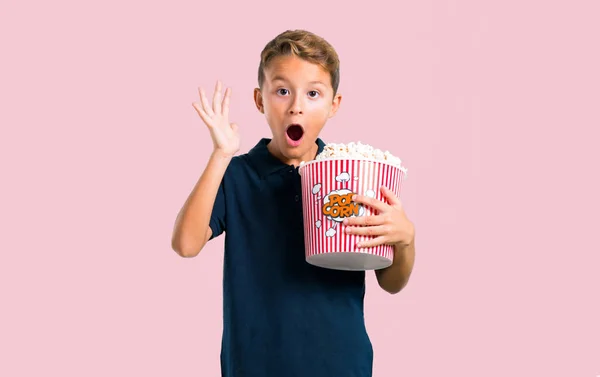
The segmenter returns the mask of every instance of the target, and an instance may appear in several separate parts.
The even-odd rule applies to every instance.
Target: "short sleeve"
[[[217,237],[225,231],[226,227],[225,217],[226,215],[225,196],[225,192],[224,188],[225,176],[221,182],[218,189],[213,208],[210,220],[209,225],[212,231],[212,234],[209,240]]]

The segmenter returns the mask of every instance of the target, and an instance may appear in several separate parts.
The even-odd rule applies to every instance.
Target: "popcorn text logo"
[[[333,221],[342,222],[346,217],[359,216],[361,207],[359,204],[352,201],[353,192],[346,189],[330,192],[324,199],[322,209],[323,214]]]
[[[363,206],[352,201],[352,196],[356,193],[348,188],[348,184],[351,179],[351,175],[347,172],[343,172],[335,177],[335,184],[343,187],[331,190],[322,198],[320,194],[322,187],[322,183],[315,183],[312,189],[312,193],[315,197],[315,203],[318,207],[320,212],[332,223],[325,233],[326,237],[333,237],[337,232],[337,227],[346,217],[363,216],[365,212]],[[316,220],[315,225],[316,228],[321,228],[322,224],[321,220]],[[356,181],[358,177],[352,178]],[[370,189],[366,193],[369,194]]]

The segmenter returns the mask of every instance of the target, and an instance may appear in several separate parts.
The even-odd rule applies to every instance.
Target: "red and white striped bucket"
[[[403,170],[384,161],[339,158],[307,162],[300,167],[302,189],[305,248],[306,262],[321,267],[343,270],[368,270],[384,268],[393,263],[393,247],[389,245],[382,245],[370,248],[357,249],[356,244],[363,241],[374,237],[346,234],[342,220],[347,217],[377,215],[377,210],[351,201],[352,194],[359,194],[369,196],[385,202],[380,189],[382,185],[389,188],[396,196],[400,197],[402,183],[406,176]]]

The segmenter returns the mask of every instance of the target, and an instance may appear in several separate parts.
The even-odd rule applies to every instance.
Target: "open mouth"
[[[292,124],[290,125],[289,125],[286,131],[287,134],[290,139],[294,141],[297,141],[301,139],[304,133],[303,127],[298,124]]]

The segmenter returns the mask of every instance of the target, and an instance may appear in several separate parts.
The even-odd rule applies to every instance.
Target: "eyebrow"
[[[284,77],[280,76],[276,76],[272,78],[272,81],[282,81],[287,82],[287,81]],[[315,81],[311,81],[310,84],[320,84],[324,86],[327,86],[322,82],[317,80]]]

